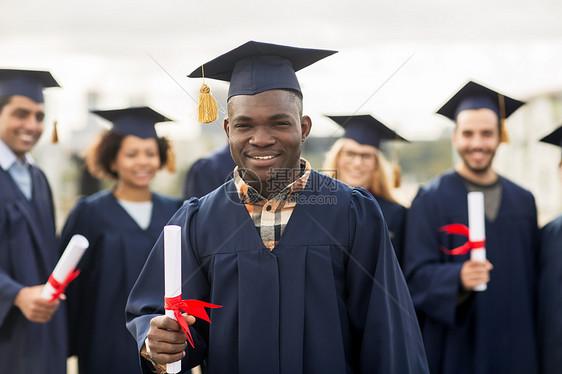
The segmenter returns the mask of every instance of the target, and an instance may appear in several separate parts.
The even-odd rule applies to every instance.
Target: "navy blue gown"
[[[541,348],[543,368],[543,374],[553,374],[562,372],[562,215],[545,226],[541,231],[541,252],[539,264],[539,323],[541,342]]]
[[[419,327],[405,281],[391,246],[388,233],[378,205],[372,196],[363,189],[350,187],[312,170],[306,187],[300,194],[297,204],[277,246],[271,252],[265,247],[244,205],[240,203],[233,180],[200,199],[193,198],[180,209],[169,223],[182,226],[182,260],[183,298],[204,300],[224,307],[210,310],[211,325],[198,320],[191,328],[195,343],[195,350],[190,347],[182,365],[183,372],[207,357],[207,373],[327,374],[332,373],[426,373],[427,369]],[[152,318],[163,313],[163,242],[159,239],[130,295],[127,307],[128,328],[137,340],[138,348],[142,347]]]
[[[224,183],[232,177],[232,173],[236,165],[233,160],[230,153],[230,147],[227,145],[205,158],[202,158],[193,163],[185,179],[183,192],[186,199],[193,197],[201,197],[210,192]]]
[[[401,266],[403,262],[403,251],[404,233],[406,220],[407,210],[404,206],[375,195],[373,195],[379,204],[388,227],[390,238],[397,258]]]
[[[80,374],[97,373],[131,373],[140,372],[135,341],[128,332],[125,326],[125,308],[127,297],[163,227],[181,205],[181,200],[152,193],[153,210],[149,227],[145,230],[141,229],[122,207],[110,191],[102,191],[89,197],[81,199],[72,210],[62,231],[61,240],[63,248],[74,234],[82,234],[89,240],[90,245],[79,265],[82,273],[69,286],[66,293],[68,299],[71,355],[78,355]]]
[[[22,287],[44,284],[58,261],[58,246],[55,231],[52,194],[48,183],[44,175],[37,167],[30,166],[33,190],[32,201],[27,200],[8,173],[0,167],[0,373],[37,373],[58,374],[66,372],[67,343],[66,307],[63,301],[49,322],[44,324],[31,322],[25,318],[18,308],[13,305],[14,299]]]
[[[501,203],[496,219],[485,223],[487,257],[494,267],[491,272],[487,292],[471,292],[469,298],[457,306],[460,286],[460,272],[462,265],[471,255],[448,255],[439,246],[452,249],[465,243],[467,238],[457,235],[447,235],[438,231],[441,226],[456,223],[468,225],[467,190],[459,174],[450,171],[432,181],[418,192],[408,213],[405,243],[404,269],[416,310],[423,316],[422,332],[431,373],[478,374],[492,373],[497,374],[537,373],[538,367],[536,316],[536,270],[538,239],[537,217],[534,199],[532,194],[500,176],[502,191]]]

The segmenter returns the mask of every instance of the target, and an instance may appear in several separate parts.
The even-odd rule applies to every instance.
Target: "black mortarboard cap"
[[[455,121],[457,116],[462,110],[466,110],[488,108],[495,112],[500,119],[506,119],[520,107],[524,104],[524,102],[511,98],[472,81],[470,81],[462,88],[436,112],[454,121]]]
[[[6,97],[15,95],[19,95],[27,97],[39,103],[44,103],[43,92],[43,88],[56,87],[60,87],[60,86],[49,71],[7,69],[0,69],[0,97]]]
[[[173,121],[168,118],[148,107],[144,106],[142,107],[132,107],[120,109],[108,110],[92,110],[91,112],[113,123],[113,130],[114,130],[124,135],[133,135],[142,138],[158,138],[154,127],[156,123],[162,122]]]
[[[542,142],[551,144],[557,146],[562,147],[562,125],[556,129],[552,132],[541,139],[539,140]]]
[[[381,140],[393,140],[408,141],[402,137],[375,118],[370,115],[351,115],[333,116],[327,115],[325,116],[337,123],[345,129],[343,137],[351,139],[361,144],[374,146],[375,148],[379,148]]]
[[[228,98],[238,95],[252,95],[274,89],[291,89],[302,93],[295,72],[337,52],[338,51],[301,48],[258,42],[250,41],[210,61],[199,67],[189,74],[189,78],[203,77],[226,81],[230,82]]]

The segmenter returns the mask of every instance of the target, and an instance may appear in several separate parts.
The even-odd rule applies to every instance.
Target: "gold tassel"
[[[209,87],[205,84],[203,84],[200,89],[199,103],[199,107],[198,122],[203,123],[210,123],[214,121],[218,118],[218,110],[216,101],[212,95],[211,95]]]
[[[170,142],[167,151],[167,168],[168,172],[173,173],[177,172],[176,171],[175,155],[172,149],[172,145]]]
[[[509,139],[506,131],[505,122],[506,117],[505,112],[505,99],[503,95],[499,94],[498,97],[499,101],[500,119],[500,133],[501,131],[500,138],[501,136],[500,142],[508,143]]]
[[[57,128],[57,121],[54,121],[54,126],[51,141],[51,143],[55,144],[59,142],[59,140]]]
[[[501,138],[500,142],[507,143],[509,142],[509,138],[505,127],[505,118],[501,118],[500,120],[500,124]]]
[[[216,101],[212,95],[211,95],[209,87],[204,83],[204,68],[202,65],[202,71],[203,83],[200,89],[199,104],[198,122],[203,123],[210,123],[214,121],[218,118],[218,110]]]
[[[397,162],[394,166],[393,172],[394,176],[394,188],[399,188],[401,185],[401,168],[399,164]]]

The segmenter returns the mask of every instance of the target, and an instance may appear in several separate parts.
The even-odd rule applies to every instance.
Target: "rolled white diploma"
[[[88,240],[82,235],[77,234],[72,237],[52,273],[52,277],[59,283],[63,283],[69,274],[75,270],[76,266],[82,257],[89,244]],[[41,297],[45,299],[50,300],[57,291],[48,280],[42,290]]]
[[[181,227],[176,225],[168,225],[164,227],[164,265],[165,287],[165,297],[168,298],[175,297],[181,294]],[[181,361],[182,360],[167,364],[167,373],[179,373],[181,369]],[[166,310],[165,315],[175,320],[176,320],[173,310]]]
[[[478,192],[469,192],[467,197],[468,205],[469,236],[469,242],[480,242],[485,243],[485,219],[484,200],[484,196],[482,192]],[[471,252],[471,260],[482,261],[486,261],[486,249],[484,244],[483,246],[476,248],[472,248]],[[483,283],[473,288],[474,291],[485,291],[487,288],[487,284]]]

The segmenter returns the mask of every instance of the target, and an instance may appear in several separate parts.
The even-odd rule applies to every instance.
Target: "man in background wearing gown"
[[[562,276],[562,216],[559,216],[541,229],[541,249],[539,263],[539,284],[538,289],[539,311],[539,331],[543,374],[558,374],[562,369],[562,288],[561,280]],[[562,147],[562,125],[540,141]],[[559,164],[559,171],[562,176],[562,160]]]
[[[457,122],[451,140],[461,158],[454,169],[439,176],[420,189],[409,210],[406,228],[404,268],[414,304],[423,321],[421,328],[431,374],[537,373],[538,367],[535,312],[536,262],[538,235],[536,208],[532,194],[499,175],[493,169],[492,162],[505,130],[500,124],[523,103],[470,81],[437,112]],[[467,194],[471,191],[480,191],[484,193],[487,261],[471,261],[469,252],[451,250],[465,245],[467,237],[448,234],[443,231],[444,226],[452,224],[468,224]],[[474,287],[487,282],[487,291],[473,292]]]
[[[3,69],[0,73],[0,373],[46,373],[58,374],[66,372],[67,334],[64,308],[59,308],[59,300],[50,301],[41,298],[41,291],[58,259],[58,252],[55,228],[53,201],[49,184],[43,172],[34,164],[29,154],[43,132],[44,107],[43,88],[60,86],[48,71],[11,70]]]
[[[296,71],[334,53],[330,51],[305,49],[254,42],[249,42],[204,65],[205,77],[230,81],[228,113],[224,126],[237,167],[232,180],[200,199],[193,198],[180,209],[169,223],[182,226],[182,261],[183,299],[198,299],[221,305],[222,309],[211,309],[211,325],[186,315],[195,345],[191,348],[176,321],[163,316],[163,241],[156,244],[129,298],[127,309],[129,330],[137,340],[144,370],[162,369],[163,364],[182,360],[182,372],[206,359],[206,373],[426,373],[427,369],[420,332],[406,284],[394,254],[382,213],[373,197],[362,188],[353,188],[312,170],[309,163],[300,157],[301,147],[311,130],[311,118],[302,115],[302,92],[295,75]],[[202,76],[200,67],[191,76]]]

